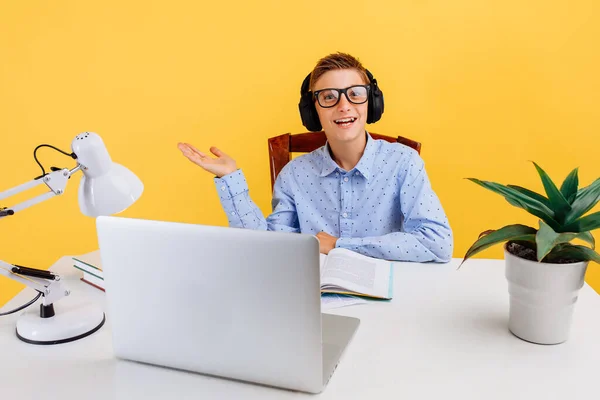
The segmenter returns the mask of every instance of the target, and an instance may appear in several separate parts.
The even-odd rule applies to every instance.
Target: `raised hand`
[[[178,143],[178,148],[187,159],[209,172],[220,178],[237,170],[236,163],[234,159],[214,146],[210,148],[210,152],[218,158],[213,158],[201,152],[191,144],[185,143]]]

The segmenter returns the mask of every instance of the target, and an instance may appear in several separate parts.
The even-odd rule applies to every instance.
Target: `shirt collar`
[[[377,144],[367,131],[367,143],[363,155],[353,170],[360,172],[368,181],[371,176],[371,171],[373,164]],[[322,160],[321,177],[327,176],[335,171],[340,169],[336,162],[332,159],[328,142],[321,149]]]

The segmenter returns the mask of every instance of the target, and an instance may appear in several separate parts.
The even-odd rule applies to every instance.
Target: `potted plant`
[[[600,227],[600,211],[586,215],[600,200],[600,177],[588,186],[578,189],[578,168],[574,169],[566,178],[559,189],[542,168],[533,162],[542,182],[546,196],[516,185],[507,185],[467,178],[473,182],[504,197],[511,205],[521,208],[539,218],[539,228],[518,224],[508,225],[496,230],[488,230],[482,233],[465,254],[462,264],[470,257],[495,244],[503,243],[510,301],[509,320],[509,329],[515,336],[530,342],[542,344],[555,344],[564,342],[568,337],[574,307],[579,291],[583,285],[586,270],[589,261],[600,263],[600,255],[594,250],[595,244],[591,231]],[[578,238],[582,244],[571,243]]]

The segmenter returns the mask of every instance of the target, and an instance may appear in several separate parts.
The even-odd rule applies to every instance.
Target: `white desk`
[[[503,261],[472,259],[456,272],[457,259],[447,265],[413,264],[396,266],[394,301],[376,302],[339,309],[331,312],[361,318],[361,325],[325,391],[316,397],[327,399],[529,399],[591,399],[599,397],[598,372],[600,365],[600,297],[586,284],[582,290],[576,308],[570,339],[564,344],[549,346],[530,344],[515,337],[507,331],[508,298]],[[0,317],[0,399],[134,399],[267,399],[308,398],[312,395],[265,387],[114,359],[111,346],[110,322],[92,336],[73,343],[54,346],[35,346],[20,342],[14,335],[16,316]],[[51,269],[69,280],[72,295],[56,304],[58,313],[62,302],[88,300],[104,303],[104,293],[78,281],[78,272],[70,266],[70,257],[62,257]],[[33,298],[33,291],[25,290],[3,307],[4,312]]]

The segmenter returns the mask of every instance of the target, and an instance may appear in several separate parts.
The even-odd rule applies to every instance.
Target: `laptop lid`
[[[322,369],[319,258],[319,241],[312,235],[272,232],[116,217],[97,217],[97,232],[105,280],[108,310],[107,315],[111,325],[115,355],[120,358],[286,388],[313,392],[320,391],[323,385]]]

